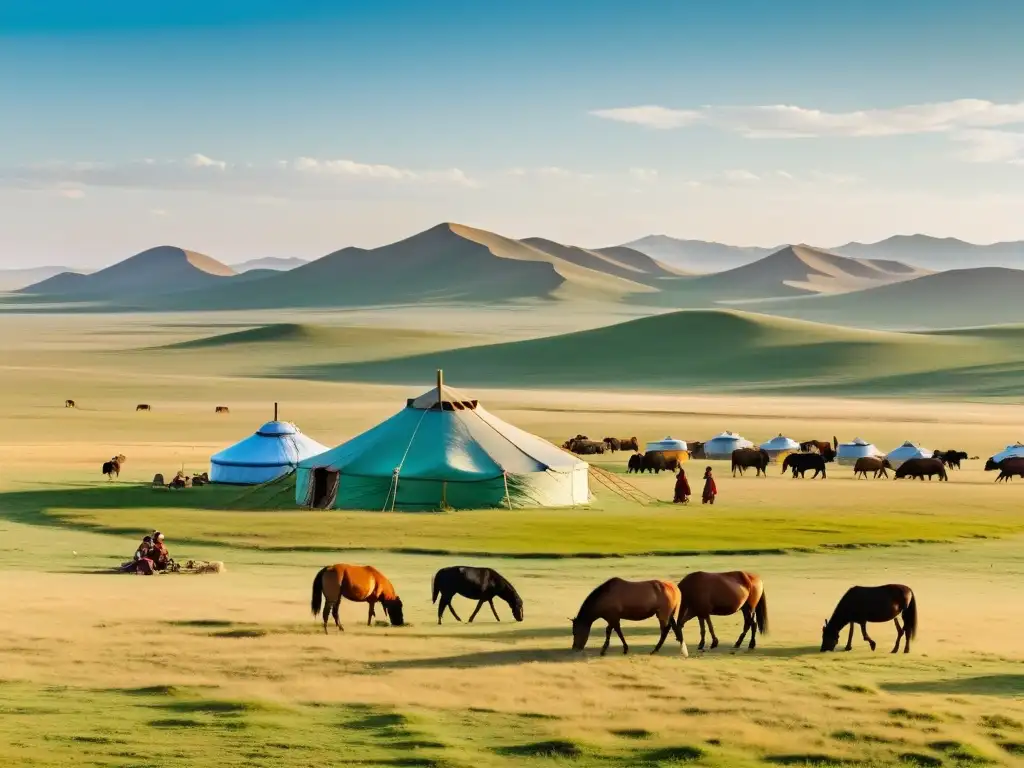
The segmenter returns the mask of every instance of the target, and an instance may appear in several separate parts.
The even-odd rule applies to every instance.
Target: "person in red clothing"
[[[712,473],[712,469],[710,466],[706,468],[704,475],[704,485],[702,497],[702,504],[714,504],[717,493],[717,487]]]
[[[164,535],[158,531],[153,533],[153,547],[150,556],[155,570],[162,571],[167,569],[170,561],[169,553],[164,543]]]
[[[674,493],[673,503],[680,503],[684,504],[688,503],[691,490],[684,469],[680,466],[676,479]]]

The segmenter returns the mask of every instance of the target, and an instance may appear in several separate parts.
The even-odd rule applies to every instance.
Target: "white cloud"
[[[789,105],[739,106],[704,106],[694,109],[676,109],[652,105],[595,110],[590,113],[600,118],[662,130],[704,125],[739,134],[748,138],[781,139],[824,137],[873,137],[933,133],[945,133],[974,128],[990,128],[1024,122],[1024,102],[998,103],[977,99],[960,99],[951,101],[844,112],[832,112]]]
[[[224,171],[227,167],[226,161],[220,160],[216,160],[202,154],[196,153],[187,158],[185,162],[189,166],[193,168],[216,168]],[[154,160],[147,159],[142,162],[148,165],[156,164]]]
[[[985,163],[1008,163],[1016,165],[1024,165],[1024,132],[1018,132],[984,129],[973,129],[959,132],[952,137],[966,146],[959,153],[960,158],[970,162]]]
[[[515,167],[506,171],[507,176],[524,179],[540,179],[574,181],[591,181],[596,178],[596,174],[575,171],[558,166],[543,166],[532,168]]]
[[[727,170],[723,172],[722,177],[726,180],[731,182],[746,183],[757,182],[761,180],[759,176],[747,170],[737,169],[735,170]]]

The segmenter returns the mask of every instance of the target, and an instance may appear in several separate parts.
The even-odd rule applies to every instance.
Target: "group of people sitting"
[[[673,502],[675,503],[688,504],[691,491],[686,474],[684,469],[680,466],[676,477]],[[710,466],[706,468],[704,475],[704,485],[702,495],[702,504],[714,504],[717,493],[717,487],[712,473],[712,469]]]
[[[122,570],[142,575],[151,575],[158,571],[166,571],[173,563],[170,557],[169,552],[164,542],[165,538],[161,532],[155,530],[152,535],[145,536],[136,551],[131,561],[123,566]]]

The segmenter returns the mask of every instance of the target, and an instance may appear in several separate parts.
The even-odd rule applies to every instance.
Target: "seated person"
[[[153,541],[151,536],[145,536],[138,548],[133,558],[136,562],[144,558],[150,558],[153,546]]]
[[[169,553],[164,543],[164,535],[160,532],[155,532],[153,536],[153,547],[150,555],[154,568],[159,571],[166,570],[170,563],[170,558]]]

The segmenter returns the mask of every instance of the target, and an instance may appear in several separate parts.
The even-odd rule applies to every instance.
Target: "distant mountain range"
[[[254,259],[231,265],[232,269],[239,274],[253,270],[264,270],[285,271],[300,267],[308,263],[309,261],[295,257],[266,257],[262,258]]]
[[[62,273],[72,272],[71,267],[53,266],[33,267],[35,268],[13,269],[0,269],[0,292],[13,291],[41,282]]]

